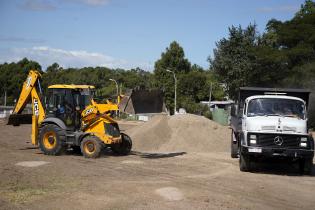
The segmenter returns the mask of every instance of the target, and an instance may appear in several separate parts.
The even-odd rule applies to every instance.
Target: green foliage
[[[5,63],[0,65],[0,96],[4,94],[5,90],[7,93],[7,103],[8,105],[13,104],[15,99],[18,99],[19,93],[30,69],[35,69],[41,72],[42,74],[41,67],[37,62],[29,60],[25,58],[20,61],[16,63],[9,63],[11,64]],[[1,104],[3,104],[3,101],[1,101]]]
[[[203,105],[202,108],[202,113],[201,114],[207,118],[211,120],[213,119],[212,113],[207,105]]]
[[[302,4],[300,10],[296,13],[295,18],[299,18],[302,19],[306,18],[310,19],[311,18],[310,16],[314,15],[315,11],[315,2],[314,2],[311,0],[306,0],[304,4]]]
[[[167,108],[173,113],[174,107],[174,78],[172,73],[165,70],[169,70],[175,72],[177,80],[177,109],[181,108],[185,108],[187,112],[192,113],[201,113],[202,108],[199,103],[202,100],[209,100],[209,90],[211,83],[215,85],[213,96],[218,99],[223,99],[223,94],[222,88],[218,87],[218,83],[214,75],[210,71],[206,71],[201,67],[195,64],[191,65],[189,61],[185,58],[185,54],[183,48],[175,41],[170,44],[166,51],[161,54],[161,58],[155,62],[154,79],[155,79],[154,86],[155,86],[165,91],[165,100]]]
[[[179,75],[178,90],[178,94],[189,98],[194,102],[198,102],[205,99],[205,97],[208,93],[209,87],[207,87],[205,73],[202,71],[192,71],[185,74]]]
[[[96,68],[89,67],[78,69],[72,68],[64,69],[55,63],[50,66],[48,66],[46,72],[41,71],[41,67],[37,62],[26,60],[26,58],[16,63],[9,63],[0,64],[0,96],[4,95],[4,91],[7,91],[8,98],[7,103],[9,105],[14,105],[14,100],[19,97],[20,91],[30,69],[34,69],[40,71],[42,74],[42,86],[46,92],[49,85],[58,84],[83,84],[94,85],[97,89],[97,97],[104,100],[106,98],[116,98],[116,84],[108,79],[112,78],[117,80],[119,84],[122,84],[123,93],[127,89],[131,89],[138,86],[142,86],[149,89],[152,85],[153,77],[152,73],[143,70],[139,68],[129,70],[115,69],[111,69],[103,67],[94,67]],[[0,104],[3,104],[3,100],[0,99]]]
[[[191,69],[191,65],[189,61],[185,57],[184,51],[182,47],[178,43],[174,41],[170,45],[166,50],[166,51],[161,54],[161,58],[155,62],[154,77],[155,81],[154,85],[159,88],[165,91],[165,99],[166,105],[170,110],[174,110],[174,79],[172,73],[165,71],[168,70],[175,72],[177,79],[183,74],[189,72]]]
[[[48,73],[44,74],[43,81],[45,87],[54,84],[83,84],[94,85],[97,89],[96,93],[98,98],[115,98],[117,94],[116,85],[113,81],[109,81],[112,79],[116,80],[121,86],[123,92],[127,89],[131,89],[140,86],[147,88],[151,87],[152,79],[152,74],[141,69],[140,68],[128,70],[118,69],[111,69],[104,67],[87,67],[80,69],[72,69],[74,68],[64,69],[60,68],[58,64],[54,64],[46,69]]]
[[[189,61],[185,58],[185,54],[183,48],[175,41],[173,41],[167,49],[166,47],[166,52],[161,53],[161,59],[157,60],[155,63],[155,68],[154,72],[157,78],[159,77],[157,76],[163,76],[163,74],[159,75],[159,73],[165,72],[166,68],[171,70],[176,72],[174,73],[186,73],[190,71],[191,69],[191,65]]]
[[[214,51],[214,57],[212,60],[209,56],[209,60],[211,68],[218,76],[221,82],[227,84],[227,90],[229,94],[232,98],[235,98],[237,92],[237,88],[245,85],[252,81],[254,72],[254,62],[251,62],[256,58],[253,54],[253,49],[257,44],[258,39],[256,25],[249,25],[245,30],[240,27],[236,27],[232,26],[229,30],[229,35],[228,39],[224,38],[216,43],[217,47]]]

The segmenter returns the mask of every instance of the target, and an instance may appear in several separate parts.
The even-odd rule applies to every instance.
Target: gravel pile
[[[128,130],[128,133],[131,137],[133,141],[133,150],[137,151],[158,152],[223,152],[229,150],[230,130],[227,126],[222,126],[204,117],[190,114],[178,115],[174,116],[158,115],[154,117],[149,121],[140,126]]]

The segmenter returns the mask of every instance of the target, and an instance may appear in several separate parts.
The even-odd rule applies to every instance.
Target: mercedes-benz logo
[[[277,135],[274,139],[274,143],[277,145],[281,146],[283,144],[283,140],[282,137],[278,136]]]

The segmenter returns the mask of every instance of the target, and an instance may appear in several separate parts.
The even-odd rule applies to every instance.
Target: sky
[[[13,0],[0,0],[0,63],[9,62],[15,62],[25,57],[37,61],[42,65],[43,69],[55,62],[64,67],[105,66],[111,68],[122,68],[127,69],[139,67],[145,70],[152,71],[156,60],[160,58],[161,54],[169,45],[173,41],[177,41],[184,49],[185,55],[192,64],[196,64],[205,68],[210,67],[207,58],[213,55],[213,50],[216,46],[215,43],[228,35],[228,27],[233,25],[245,27],[251,23],[256,23],[260,33],[264,32],[266,23],[273,18],[283,21],[291,19],[299,9],[304,0],[14,0]]]

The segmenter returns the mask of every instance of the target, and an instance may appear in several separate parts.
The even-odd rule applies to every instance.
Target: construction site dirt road
[[[286,164],[270,163],[263,165],[253,173],[240,172],[237,159],[230,159],[230,129],[216,124],[202,117],[187,115],[173,117],[159,116],[146,123],[134,122],[120,122],[121,129],[131,136],[134,142],[134,147],[131,155],[125,156],[116,156],[109,150],[105,150],[99,159],[87,159],[70,151],[61,156],[46,156],[30,144],[31,126],[27,125],[16,127],[8,126],[0,123],[0,209],[171,209],[314,209],[315,203],[315,169],[312,176],[299,176],[296,165]]]

